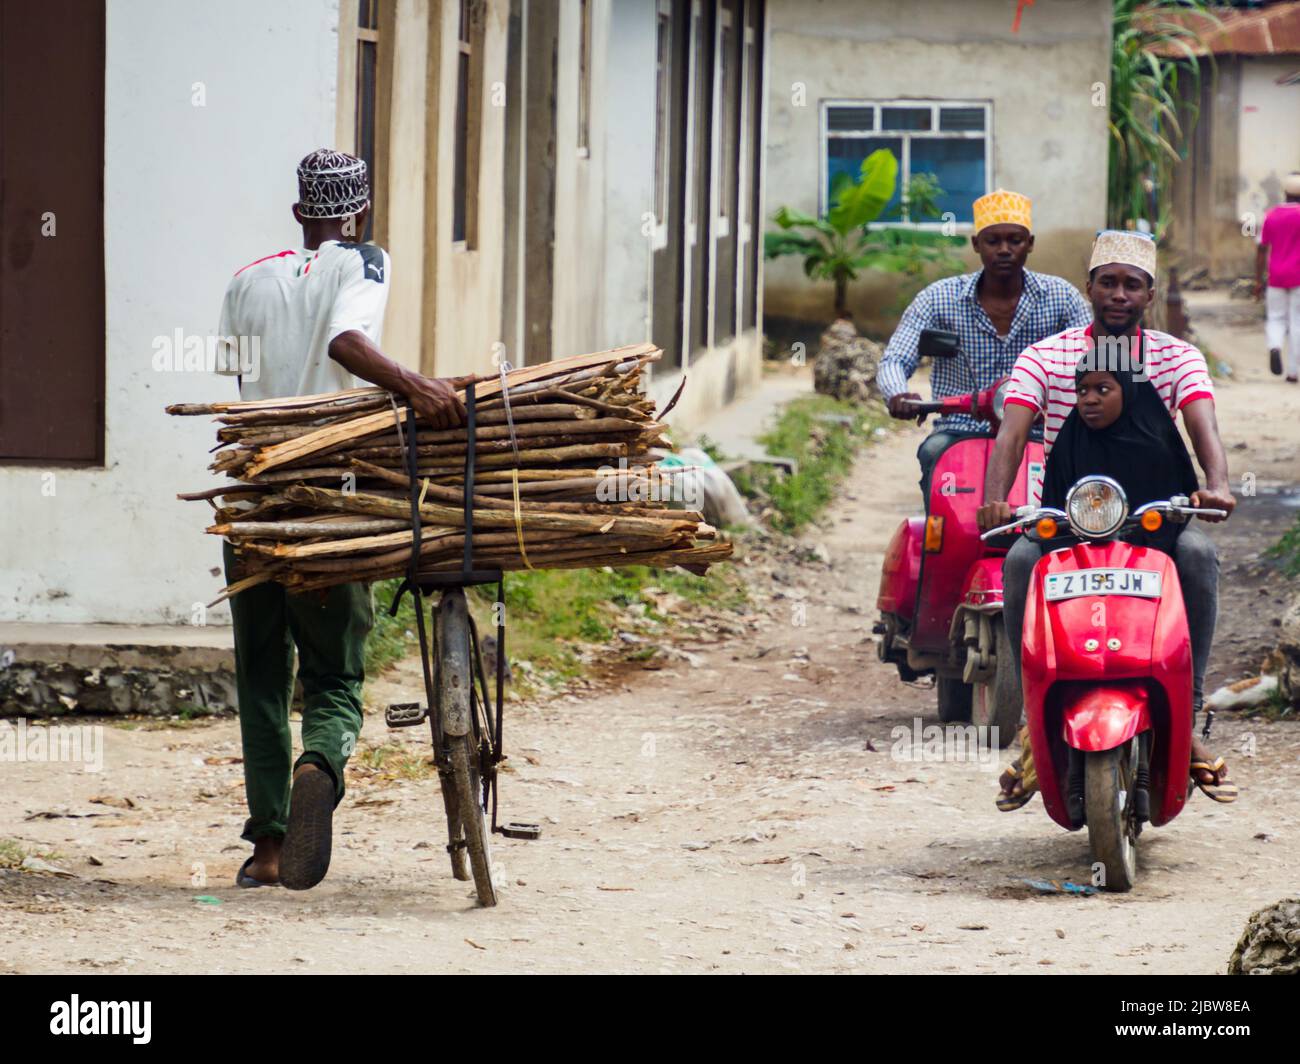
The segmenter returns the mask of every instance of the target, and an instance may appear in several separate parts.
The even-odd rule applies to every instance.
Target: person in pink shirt
[[[1300,172],[1289,174],[1283,186],[1286,201],[1267,211],[1260,233],[1256,259],[1255,297],[1266,301],[1266,326],[1271,372],[1281,376],[1283,347],[1287,349],[1287,382],[1300,383]]]

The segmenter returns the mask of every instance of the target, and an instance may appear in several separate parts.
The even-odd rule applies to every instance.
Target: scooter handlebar
[[[1016,520],[1008,524],[990,530],[980,535],[981,541],[986,541],[993,537],[1016,531],[1033,524],[1045,517],[1050,517],[1059,521],[1068,521],[1067,515],[1062,511],[1052,508],[1023,506],[1018,508]]]
[[[1185,521],[1193,517],[1201,516],[1227,518],[1229,513],[1223,509],[1197,508],[1186,504],[1191,501],[1185,496],[1177,496],[1170,500],[1147,503],[1132,512],[1121,527],[1128,528],[1136,525],[1144,514],[1150,511],[1157,511]],[[1016,531],[1033,524],[1045,517],[1068,523],[1068,515],[1060,510],[1045,507],[1035,508],[1024,506],[1018,509],[1015,521],[981,534],[980,541],[986,541],[992,537]]]
[[[1133,512],[1126,523],[1138,521],[1146,512],[1157,511],[1185,521],[1198,516],[1227,518],[1229,515],[1227,511],[1215,508],[1197,508],[1189,505],[1190,499],[1186,496],[1176,496],[1167,501],[1157,501],[1145,504]]]

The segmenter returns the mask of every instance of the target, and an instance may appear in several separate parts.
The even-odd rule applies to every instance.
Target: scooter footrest
[[[385,710],[385,721],[388,727],[392,728],[409,727],[422,723],[428,716],[428,710],[421,703],[396,703],[388,706]]]
[[[541,828],[539,824],[512,822],[503,826],[498,826],[497,831],[505,837],[514,839],[529,840],[535,840],[541,837]]]

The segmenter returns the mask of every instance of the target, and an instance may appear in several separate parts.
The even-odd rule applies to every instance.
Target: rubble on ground
[[[1229,961],[1228,975],[1300,975],[1300,898],[1292,897],[1282,900],[1251,915]]]
[[[883,354],[882,346],[859,333],[851,320],[838,318],[823,332],[814,366],[814,386],[816,391],[843,400],[861,402],[881,397],[876,382],[877,369]]]
[[[1279,667],[1278,682],[1282,696],[1294,707],[1300,708],[1300,596],[1298,596],[1283,616],[1280,631],[1279,644],[1275,653],[1275,658]]]

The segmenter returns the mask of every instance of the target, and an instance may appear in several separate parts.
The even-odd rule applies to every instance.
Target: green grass
[[[425,779],[436,775],[436,769],[427,751],[416,751],[396,743],[388,743],[377,746],[370,746],[358,751],[354,762],[359,768],[367,769],[376,774],[409,780]]]
[[[865,406],[815,394],[792,401],[782,411],[774,427],[759,439],[770,455],[793,458],[799,463],[797,472],[788,476],[776,469],[756,465],[740,472],[735,479],[738,488],[748,496],[767,500],[774,510],[769,522],[780,532],[795,533],[812,521],[832,502],[836,489],[850,469],[857,451],[875,429],[887,423],[888,417],[883,405],[873,403]],[[852,427],[818,420],[819,415],[845,415],[852,419]]]
[[[55,850],[43,849],[30,850],[15,839],[0,838],[0,869],[10,869],[20,867],[24,859],[29,856],[34,856],[51,863],[55,863],[64,859],[63,854]]]
[[[415,637],[416,623],[412,597],[404,595],[396,616],[390,617],[388,611],[393,596],[401,582],[400,578],[375,583],[372,587],[375,615],[374,624],[367,639],[365,654],[365,672],[367,676],[378,676],[384,668],[406,655],[417,641]]]
[[[14,840],[0,838],[0,868],[16,868],[20,866],[27,853],[23,846]]]
[[[1280,560],[1283,572],[1290,577],[1300,576],[1300,517],[1296,518],[1295,524],[1279,540],[1276,544],[1264,551],[1265,556]]]
[[[628,607],[655,623],[673,625],[683,619],[661,613],[655,603],[670,594],[682,599],[686,613],[692,605],[735,611],[742,609],[748,600],[742,578],[725,562],[701,578],[679,569],[654,569],[646,567],[519,571],[506,574],[507,652],[511,663],[527,662],[527,672],[516,667],[513,673],[515,686],[556,685],[579,676],[584,669],[579,651],[582,644],[601,644],[615,640],[620,629],[630,626]],[[366,648],[366,674],[372,676],[416,647],[415,618],[409,595],[405,597],[396,617],[387,617],[387,604],[398,581],[387,581],[374,585],[377,618]],[[482,637],[494,632],[491,611],[497,589],[493,585],[473,589],[468,598]]]

